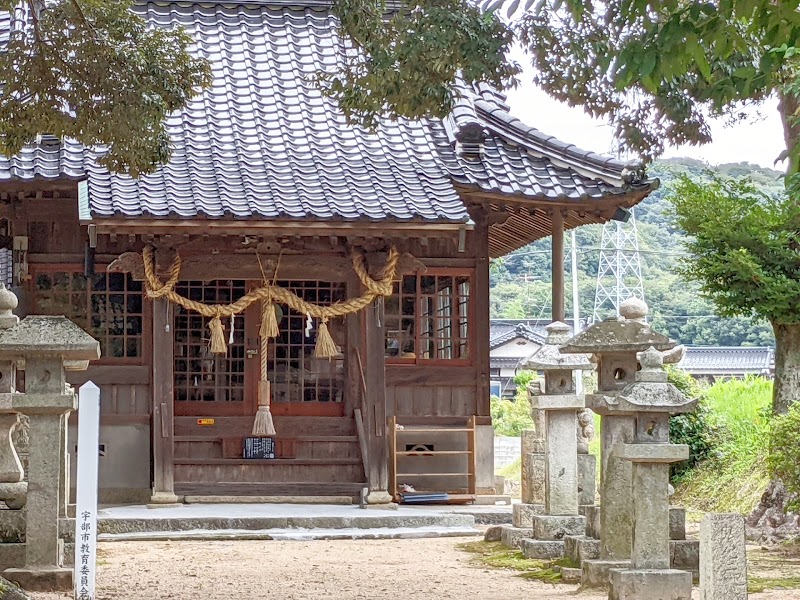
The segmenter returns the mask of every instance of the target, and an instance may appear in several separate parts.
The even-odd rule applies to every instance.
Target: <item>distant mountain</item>
[[[684,256],[683,233],[675,224],[666,197],[670,184],[680,172],[700,180],[711,170],[733,178],[749,177],[764,192],[771,195],[783,193],[783,173],[748,163],[729,163],[712,168],[697,159],[678,158],[658,161],[649,168],[650,175],[660,178],[662,185],[634,209],[637,222],[645,298],[650,307],[653,326],[681,343],[697,345],[770,345],[774,343],[770,326],[747,318],[725,319],[716,316],[712,304],[700,296],[695,285],[680,279],[674,272],[675,264]],[[492,318],[540,318],[550,315],[550,239],[545,239],[530,245],[494,262],[492,266],[490,307]],[[591,316],[593,309],[602,226],[587,226],[577,230],[579,302],[581,317]],[[567,315],[571,316],[571,279],[567,276]]]

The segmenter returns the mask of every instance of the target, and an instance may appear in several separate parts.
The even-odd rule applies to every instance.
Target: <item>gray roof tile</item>
[[[509,114],[504,96],[485,85],[466,90],[448,120],[384,121],[376,133],[349,125],[333,101],[324,98],[312,80],[318,69],[335,70],[347,50],[337,35],[337,23],[327,7],[309,0],[307,8],[271,3],[249,2],[219,4],[184,2],[149,2],[135,8],[152,23],[163,26],[182,25],[196,41],[193,52],[211,60],[215,84],[167,121],[174,148],[172,160],[155,173],[136,180],[109,172],[95,162],[98,150],[85,149],[74,141],[28,147],[13,158],[0,157],[0,181],[62,178],[89,179],[89,211],[93,218],[118,216],[276,218],[467,221],[468,215],[454,185],[539,199],[577,199],[598,198],[650,187],[640,171],[626,182],[622,173],[629,165],[574,148],[525,125]],[[483,125],[488,134],[480,157],[463,156],[455,143],[454,135],[466,122]],[[0,42],[17,23],[6,14],[0,13]]]

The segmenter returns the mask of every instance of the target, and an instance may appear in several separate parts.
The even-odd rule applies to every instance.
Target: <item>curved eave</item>
[[[498,258],[535,241],[552,235],[552,214],[553,209],[560,209],[564,216],[564,228],[569,229],[585,225],[602,224],[609,221],[617,208],[631,208],[640,202],[652,191],[658,188],[660,182],[656,179],[629,189],[622,193],[599,197],[568,197],[548,198],[486,192],[471,186],[456,186],[470,209],[478,207],[489,213],[489,258]]]

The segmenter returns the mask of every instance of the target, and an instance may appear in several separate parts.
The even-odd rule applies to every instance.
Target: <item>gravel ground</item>
[[[437,599],[480,600],[516,600],[526,598],[541,600],[558,600],[577,596],[583,600],[607,600],[604,594],[576,593],[576,586],[544,584],[516,577],[512,571],[490,568],[474,563],[474,556],[457,549],[457,545],[465,540],[458,538],[434,539],[288,542],[265,541],[167,542],[113,542],[100,544],[97,600],[143,600],[148,599],[197,600],[234,599],[238,600],[363,599],[376,600]],[[800,599],[800,591],[754,594],[751,598],[778,600]],[[38,600],[60,600],[71,595],[37,593],[32,596]]]

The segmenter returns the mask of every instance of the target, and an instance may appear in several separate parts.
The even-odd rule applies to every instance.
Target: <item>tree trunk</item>
[[[788,186],[790,177],[800,171],[800,157],[796,151],[797,146],[800,141],[800,122],[797,121],[795,116],[800,105],[797,98],[791,94],[779,93],[779,102],[778,109],[780,113],[784,132],[784,137],[787,155],[786,181]]]
[[[772,323],[776,341],[775,372],[773,399],[773,408],[776,414],[786,413],[791,404],[800,400],[800,323],[790,324]]]

